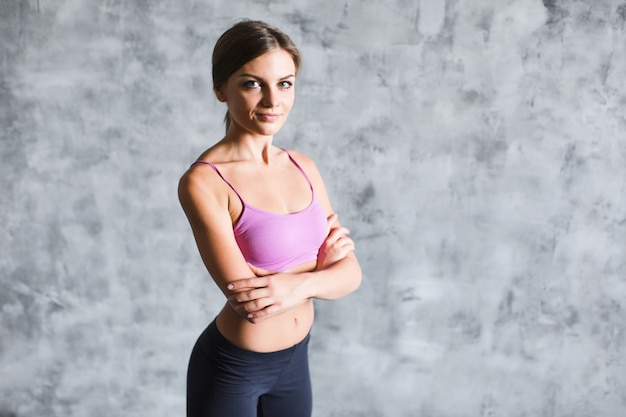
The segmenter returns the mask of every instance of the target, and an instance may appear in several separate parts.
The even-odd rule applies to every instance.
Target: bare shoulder
[[[313,160],[308,156],[298,151],[293,150],[289,150],[289,153],[296,161],[305,171],[309,175],[313,175],[318,176],[320,175],[317,167]]]
[[[300,152],[290,150],[289,152],[291,155],[305,172],[309,178],[314,188],[319,201],[325,209],[327,215],[333,212],[331,203],[322,177],[317,167],[311,158]]]
[[[179,181],[178,188],[178,194],[180,201],[184,208],[188,206],[197,204],[201,201],[208,203],[219,204],[227,195],[217,174],[208,164],[195,163],[182,176]]]
[[[201,165],[196,163],[189,167],[185,173],[180,178],[178,187],[179,195],[186,195],[194,192],[200,189],[206,189],[210,184],[209,176],[207,174],[206,169],[200,169],[203,167]]]

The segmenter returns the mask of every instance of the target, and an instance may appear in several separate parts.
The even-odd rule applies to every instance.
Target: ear
[[[226,97],[223,91],[223,87],[221,86],[219,87],[214,89],[214,92],[217,98],[220,102],[226,102]]]

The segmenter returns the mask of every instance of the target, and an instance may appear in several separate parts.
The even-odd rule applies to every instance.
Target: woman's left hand
[[[277,273],[249,265],[256,277],[238,280],[230,283],[227,288],[231,292],[228,301],[235,311],[252,323],[258,323],[274,316],[281,314],[298,306],[305,302],[309,298],[302,294],[302,285],[305,279],[301,274]]]
[[[337,215],[333,213],[327,219],[329,233],[319,249],[317,259],[316,270],[322,270],[344,258],[350,253],[354,252],[355,246],[353,240],[348,237],[349,230],[339,224]]]

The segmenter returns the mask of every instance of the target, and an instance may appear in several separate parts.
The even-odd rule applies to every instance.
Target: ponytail
[[[228,110],[227,111],[224,118],[225,128],[225,134],[226,132],[227,134],[231,124],[231,117]]]

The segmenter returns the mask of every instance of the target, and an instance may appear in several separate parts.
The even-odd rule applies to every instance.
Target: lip
[[[258,119],[264,122],[274,122],[278,120],[281,116],[281,114],[269,113],[258,113],[256,114]]]

